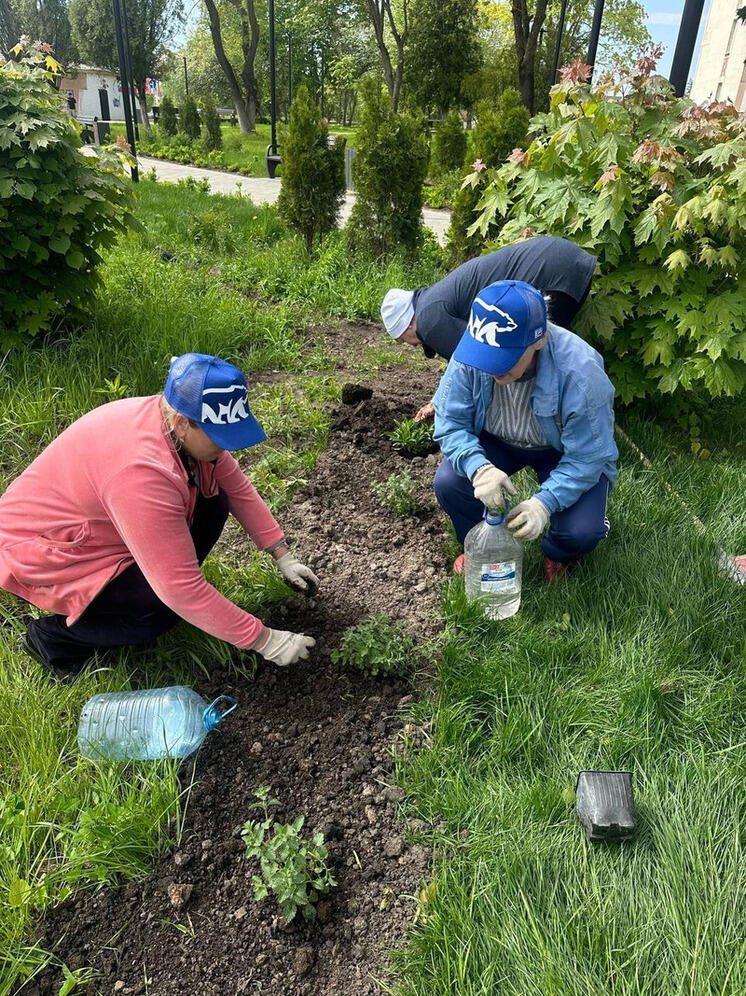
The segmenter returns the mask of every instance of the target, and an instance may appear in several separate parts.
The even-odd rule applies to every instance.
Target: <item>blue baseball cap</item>
[[[258,444],[266,439],[265,433],[249,409],[247,384],[243,373],[233,365],[215,357],[197,353],[188,353],[172,359],[164,391],[164,397],[174,410],[196,422],[212,442],[224,449],[239,450]]]
[[[472,303],[469,322],[453,354],[454,359],[490,374],[503,375],[514,367],[526,350],[545,335],[547,328],[546,305],[543,296],[536,288],[522,281],[497,281],[480,291]]]

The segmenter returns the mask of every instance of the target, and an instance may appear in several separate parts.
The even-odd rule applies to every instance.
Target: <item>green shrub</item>
[[[0,67],[0,288],[0,346],[4,349],[47,328],[54,314],[69,305],[81,305],[97,285],[101,249],[113,243],[131,221],[131,184],[122,171],[122,152],[100,151],[96,157],[83,156],[77,128],[64,111],[59,92],[50,84],[64,70],[54,60],[17,46],[14,52],[22,61],[9,61]]]
[[[653,73],[655,58],[639,59],[635,69],[604,79],[591,89],[586,82],[588,70],[579,61],[564,71],[563,81],[552,90],[550,111],[532,119],[533,140],[525,152],[518,150],[504,166],[492,171],[478,226],[484,233],[500,214],[509,217],[500,234],[500,243],[513,241],[524,230],[570,237],[599,257],[600,269],[589,299],[577,318],[576,329],[604,353],[612,381],[625,402],[660,391],[686,402],[687,392],[700,388],[712,396],[737,394],[746,384],[744,337],[746,314],[746,128],[732,105],[718,103],[703,108],[673,96],[670,85]]]
[[[423,189],[423,199],[425,205],[434,208],[451,207],[460,190],[463,180],[463,171],[459,169],[442,175],[434,183],[426,185]]]
[[[175,135],[178,129],[178,125],[177,112],[172,100],[168,97],[164,97],[160,104],[159,124],[165,135],[170,136]]]
[[[300,86],[292,103],[286,141],[283,147],[283,179],[277,208],[283,220],[302,234],[310,251],[315,238],[321,239],[329,231],[336,227],[338,214],[345,192],[344,157],[344,144],[336,141],[330,147],[327,126],[321,122],[320,111],[313,102],[306,86]]]
[[[253,876],[254,899],[262,900],[272,893],[277,899],[286,922],[290,923],[299,909],[306,920],[315,920],[316,910],[313,904],[336,885],[328,859],[328,851],[323,842],[323,833],[316,832],[310,839],[303,839],[302,832],[305,817],[299,815],[290,825],[273,822],[268,809],[279,804],[278,800],[269,798],[270,788],[263,786],[256,791],[257,802],[251,807],[264,809],[264,821],[247,820],[241,832],[248,856],[259,859],[262,877]]]
[[[180,128],[190,139],[194,140],[199,138],[201,129],[199,113],[196,102],[191,96],[187,96],[181,109],[179,118]]]
[[[404,675],[412,669],[415,653],[414,643],[403,631],[402,624],[393,622],[385,613],[376,613],[363,623],[345,633],[340,648],[331,652],[332,661],[347,667],[353,667],[374,675]]]
[[[455,170],[460,170],[463,166],[467,148],[467,133],[464,129],[460,114],[454,110],[436,124],[431,143],[430,168],[430,176],[437,177]]]
[[[427,454],[433,450],[433,430],[432,425],[425,422],[412,419],[406,419],[399,422],[392,431],[387,434],[387,438],[391,440],[394,449],[403,455],[409,457]]]
[[[447,235],[447,256],[449,266],[453,267],[480,254],[489,238],[495,238],[505,220],[496,216],[486,234],[479,232],[468,234],[477,217],[477,207],[486,187],[488,175],[481,165],[496,167],[505,161],[514,148],[524,143],[529,123],[529,112],[521,103],[518,91],[508,87],[501,95],[495,108],[490,101],[481,101],[477,109],[477,122],[470,136],[469,155],[470,164],[479,163],[478,170],[473,173],[454,196],[451,220]]]
[[[427,145],[421,120],[392,111],[390,100],[376,80],[368,79],[361,84],[363,106],[357,136],[357,154],[352,166],[357,198],[347,228],[348,243],[351,248],[380,258],[400,248],[412,254],[419,248],[422,236],[421,214],[423,199],[422,189],[427,169]]]
[[[419,508],[419,484],[411,477],[411,473],[407,470],[399,474],[391,474],[385,482],[373,482],[371,488],[376,497],[388,508],[396,514],[403,517],[414,516]]]
[[[222,145],[222,135],[220,117],[217,111],[214,103],[210,100],[204,100],[202,104],[202,116],[205,132],[205,140],[204,138],[205,149],[209,152],[221,149]]]

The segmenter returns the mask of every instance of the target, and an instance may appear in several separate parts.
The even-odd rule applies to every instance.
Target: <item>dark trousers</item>
[[[606,515],[606,504],[610,483],[603,474],[598,483],[580,497],[574,505],[551,515],[549,528],[543,538],[542,547],[545,555],[557,561],[568,562],[595,548],[608,533],[609,525]],[[458,539],[462,544],[468,531],[482,519],[484,506],[474,495],[473,484],[466,478],[456,473],[447,457],[441,463],[434,478],[434,489],[439,503],[453,523]],[[481,433],[480,442],[488,460],[510,476],[527,466],[534,468],[540,483],[544,481],[559,462],[562,453],[551,448],[538,450],[523,449],[512,446],[487,433]]]
[[[75,623],[69,627],[62,615],[45,616],[28,625],[28,636],[41,657],[52,665],[75,668],[89,659],[96,650],[146,643],[154,640],[177,624],[181,619],[156,596],[137,564],[133,564],[104,587]],[[228,498],[221,490],[215,497],[198,496],[190,530],[199,564],[203,562],[221,534],[228,515]]]

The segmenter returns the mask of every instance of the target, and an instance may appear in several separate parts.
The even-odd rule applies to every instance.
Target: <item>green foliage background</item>
[[[96,268],[101,261],[100,249],[113,243],[131,220],[131,189],[122,171],[122,158],[112,151],[93,157],[83,156],[78,131],[63,109],[61,95],[49,82],[61,68],[51,57],[28,52],[21,62],[10,61],[0,68],[0,343],[4,349],[47,328],[56,312],[66,306],[81,305],[97,284]]]
[[[499,217],[508,217],[497,244],[511,242],[525,234],[550,234],[568,237],[598,256],[600,273],[576,323],[576,330],[600,349],[607,361],[610,375],[623,401],[664,392],[685,401],[687,393],[702,389],[712,396],[737,394],[746,384],[746,127],[730,104],[714,104],[704,108],[674,97],[668,83],[654,73],[655,57],[640,59],[633,70],[607,76],[589,88],[586,70],[579,62],[565,72],[565,80],[552,91],[551,110],[532,119],[530,146],[490,173],[480,217],[472,230],[486,234]]]

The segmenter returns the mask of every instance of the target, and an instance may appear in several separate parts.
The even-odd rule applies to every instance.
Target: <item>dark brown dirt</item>
[[[435,635],[439,626],[439,587],[448,570],[443,551],[444,521],[436,509],[430,486],[437,459],[433,456],[406,461],[394,453],[384,435],[398,419],[409,416],[430,396],[439,371],[393,367],[367,379],[350,373],[342,378],[364,382],[375,392],[369,400],[335,407],[328,450],[321,455],[311,480],[281,520],[297,552],[316,568],[322,583],[314,598],[295,597],[264,616],[268,624],[315,635],[319,644],[310,662],[283,670],[262,663],[253,682],[223,671],[195,684],[206,698],[224,692],[237,696],[242,706],[221,731],[209,737],[195,760],[197,782],[189,802],[185,831],[178,850],[157,861],[149,879],[120,888],[83,892],[48,914],[39,926],[39,941],[72,968],[91,964],[100,974],[89,992],[168,996],[257,993],[279,996],[361,996],[381,992],[376,980],[386,977],[386,951],[400,943],[415,910],[412,897],[429,877],[430,854],[416,843],[417,824],[404,825],[397,810],[402,792],[392,784],[390,749],[405,723],[414,688],[404,680],[385,680],[342,671],[328,657],[345,631],[379,610],[401,620],[418,642]],[[283,804],[275,817],[284,820],[304,813],[307,827],[323,830],[339,885],[320,907],[317,922],[285,925],[273,900],[254,901],[251,880],[258,868],[246,858],[239,834],[257,786],[268,785]],[[423,512],[414,519],[398,519],[371,494],[370,484],[406,467],[423,484]],[[339,356],[381,334],[370,327],[347,327],[329,332],[330,348]],[[61,974],[52,968],[22,991],[28,994],[58,994]],[[184,782],[189,782],[192,761],[183,765]]]

